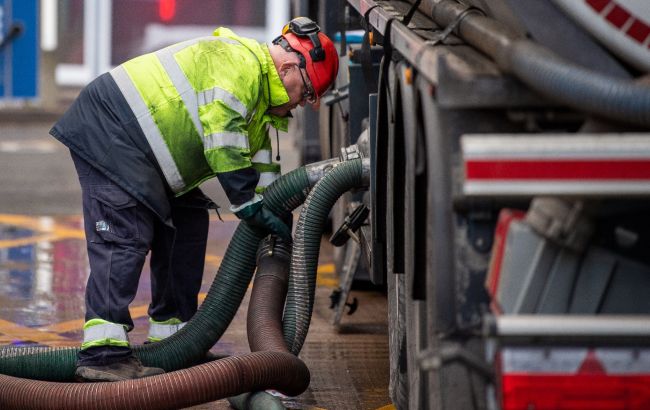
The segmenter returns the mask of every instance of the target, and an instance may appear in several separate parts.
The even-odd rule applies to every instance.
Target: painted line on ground
[[[339,286],[339,282],[338,278],[335,273],[335,265],[331,263],[327,264],[323,264],[318,266],[317,275],[317,279],[316,281],[317,285],[326,287],[331,288],[335,288]]]
[[[223,259],[223,257],[217,255],[207,254],[206,254],[205,258],[205,262],[209,264],[214,266],[219,267]]]
[[[39,234],[22,238],[0,240],[0,249],[24,246],[34,244],[40,242],[53,242],[66,239],[84,239],[85,235],[83,229],[73,228],[54,222],[52,217],[35,216],[0,214],[0,224],[24,228],[34,231]]]
[[[240,219],[236,217],[236,215],[229,213],[221,213],[221,219],[220,221],[219,216],[211,213],[209,218],[210,222],[214,222],[216,221],[221,222],[222,219],[224,223],[225,222],[236,222]]]
[[[30,245],[40,242],[52,242],[58,240],[58,236],[51,234],[47,234],[43,235],[39,235],[15,239],[0,240],[0,249],[19,247]]]
[[[49,346],[71,346],[78,345],[79,342],[62,336],[56,333],[22,326],[12,322],[0,319],[0,333],[11,339],[10,343],[14,341],[30,341]]]

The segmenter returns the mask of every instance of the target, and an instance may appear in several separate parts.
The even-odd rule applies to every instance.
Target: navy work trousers
[[[178,198],[169,197],[175,231],[165,225],[153,212],[72,151],[72,156],[79,178],[82,191],[83,213],[90,269],[85,298],[86,306],[86,321],[96,318],[124,325],[130,330],[134,326],[128,308],[135,297],[141,272],[148,252],[152,251],[150,260],[152,301],[149,307],[149,316],[160,322],[174,317],[187,322],[196,311],[204,266],[209,220],[206,198],[200,190],[196,189]],[[131,348],[106,346],[88,348],[79,353],[78,365],[102,365],[121,360],[131,355]]]

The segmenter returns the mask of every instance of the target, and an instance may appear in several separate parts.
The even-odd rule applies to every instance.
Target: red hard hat
[[[318,39],[323,52],[320,52],[321,59],[314,58],[312,50],[316,47],[311,38],[307,36],[301,36],[289,31],[280,36],[285,39],[293,50],[299,53],[304,57],[306,64],[306,70],[315,92],[319,98],[323,95],[334,82],[338,72],[339,61],[337,51],[333,43],[329,37],[322,32],[318,32]]]

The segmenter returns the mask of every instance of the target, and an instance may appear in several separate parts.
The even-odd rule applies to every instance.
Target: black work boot
[[[107,365],[99,366],[78,366],[75,372],[75,376],[76,380],[84,382],[108,382],[135,379],[162,374],[166,371],[160,368],[143,366],[139,359],[133,356],[121,361]]]

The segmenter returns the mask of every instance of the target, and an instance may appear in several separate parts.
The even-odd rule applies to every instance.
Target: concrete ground
[[[83,319],[83,296],[88,270],[80,210],[80,194],[75,172],[67,149],[47,134],[54,118],[48,117],[14,120],[4,119],[0,124],[0,344],[19,344],[53,346],[76,346],[80,342]],[[284,399],[285,405],[293,409],[392,409],[388,395],[388,357],[385,295],[375,291],[353,291],[352,296],[359,298],[359,309],[353,316],[343,316],[342,326],[335,330],[330,324],[333,313],[329,308],[329,295],[339,285],[329,245],[325,240],[321,249],[315,306],[310,331],[300,356],[310,369],[312,376],[309,389],[298,397]],[[224,211],[224,223],[211,216],[208,251],[201,297],[207,292],[237,223],[236,218]],[[211,351],[231,355],[249,351],[244,327],[248,300],[247,295],[230,327]],[[130,336],[133,343],[143,343],[147,332],[147,304],[150,299],[149,272],[145,267],[131,312],[137,326]],[[299,165],[293,139],[284,134],[281,138],[281,152],[284,173]],[[216,180],[203,184],[204,191],[226,210],[229,204]],[[213,403],[198,405],[193,409],[226,409],[230,407],[224,399]]]

